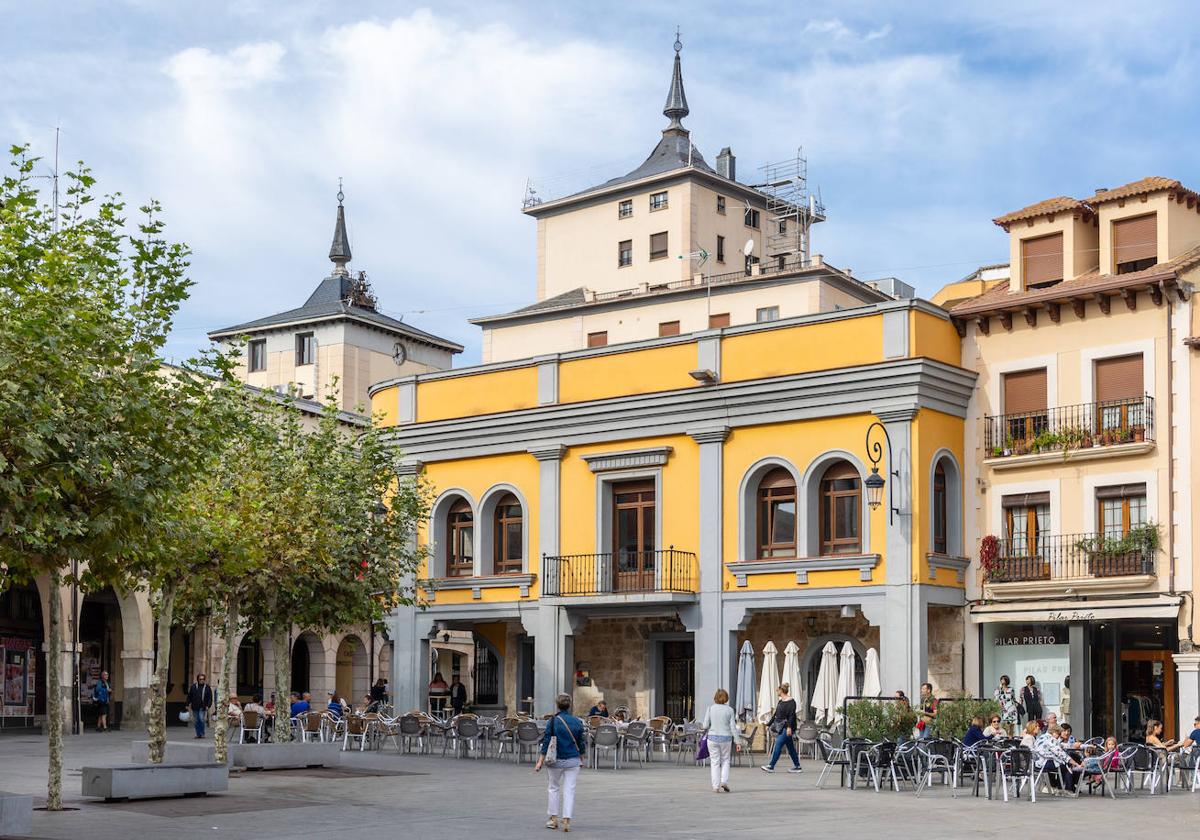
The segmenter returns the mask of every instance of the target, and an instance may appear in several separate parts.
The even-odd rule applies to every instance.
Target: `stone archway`
[[[291,690],[302,694],[307,691],[312,694],[314,699],[321,699],[318,693],[321,687],[318,683],[325,674],[325,662],[324,647],[318,637],[311,632],[305,631],[292,644]]]
[[[369,686],[368,653],[361,639],[356,634],[349,634],[342,639],[337,648],[334,688],[338,695],[352,705],[357,705],[368,692]]]

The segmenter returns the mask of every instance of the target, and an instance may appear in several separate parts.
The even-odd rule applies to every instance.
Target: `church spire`
[[[682,78],[680,52],[682,48],[678,27],[674,44],[675,56],[671,83],[663,114],[671,120],[667,130],[677,129],[686,133],[685,129],[680,122],[689,112]]]
[[[352,254],[346,230],[345,217],[343,204],[344,198],[341,181],[339,177],[339,189],[337,194],[338,204],[335,229],[329,257],[334,264],[334,274],[342,276],[348,275],[346,264],[351,260]]]

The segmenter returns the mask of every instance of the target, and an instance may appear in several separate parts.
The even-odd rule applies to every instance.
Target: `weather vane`
[[[340,206],[344,200],[344,195],[342,187],[343,186],[341,176],[338,179],[338,188],[337,199]]]
[[[674,44],[674,49],[677,53],[681,52],[682,44],[680,38],[680,30],[677,25],[676,38]]]

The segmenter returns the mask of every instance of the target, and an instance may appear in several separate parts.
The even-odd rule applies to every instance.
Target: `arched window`
[[[946,473],[944,462],[939,460],[935,468],[933,479],[932,498],[932,549],[935,554],[948,554],[948,499]]]
[[[783,468],[774,468],[759,483],[757,517],[757,556],[761,559],[797,556],[797,503],[796,484],[790,472]]]
[[[861,481],[857,470],[847,461],[838,461],[827,467],[820,484],[820,503],[821,539],[820,550],[822,555],[853,554],[862,552],[861,523]]]
[[[493,567],[495,574],[520,574],[523,570],[523,510],[518,500],[512,493],[506,493],[495,505],[495,519]]]
[[[447,576],[471,576],[473,572],[473,514],[470,504],[464,499],[460,499],[451,506],[448,516],[448,531],[449,547],[446,570]]]

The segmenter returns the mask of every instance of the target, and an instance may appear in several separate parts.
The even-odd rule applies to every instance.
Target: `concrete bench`
[[[214,763],[166,763],[162,764],[137,764],[82,768],[82,795],[112,800],[204,795],[228,790],[228,766]]]
[[[164,761],[174,763],[199,764],[215,763],[215,746],[210,742],[194,740],[186,742],[166,742],[164,752]],[[131,760],[136,764],[149,764],[149,741],[132,741]]]
[[[32,822],[33,800],[32,795],[24,795],[0,791],[0,837],[19,836],[26,836],[32,834]]]
[[[228,754],[231,765],[252,770],[299,769],[310,767],[335,767],[341,765],[341,743],[308,743],[292,742],[280,744],[231,744],[228,748]]]

